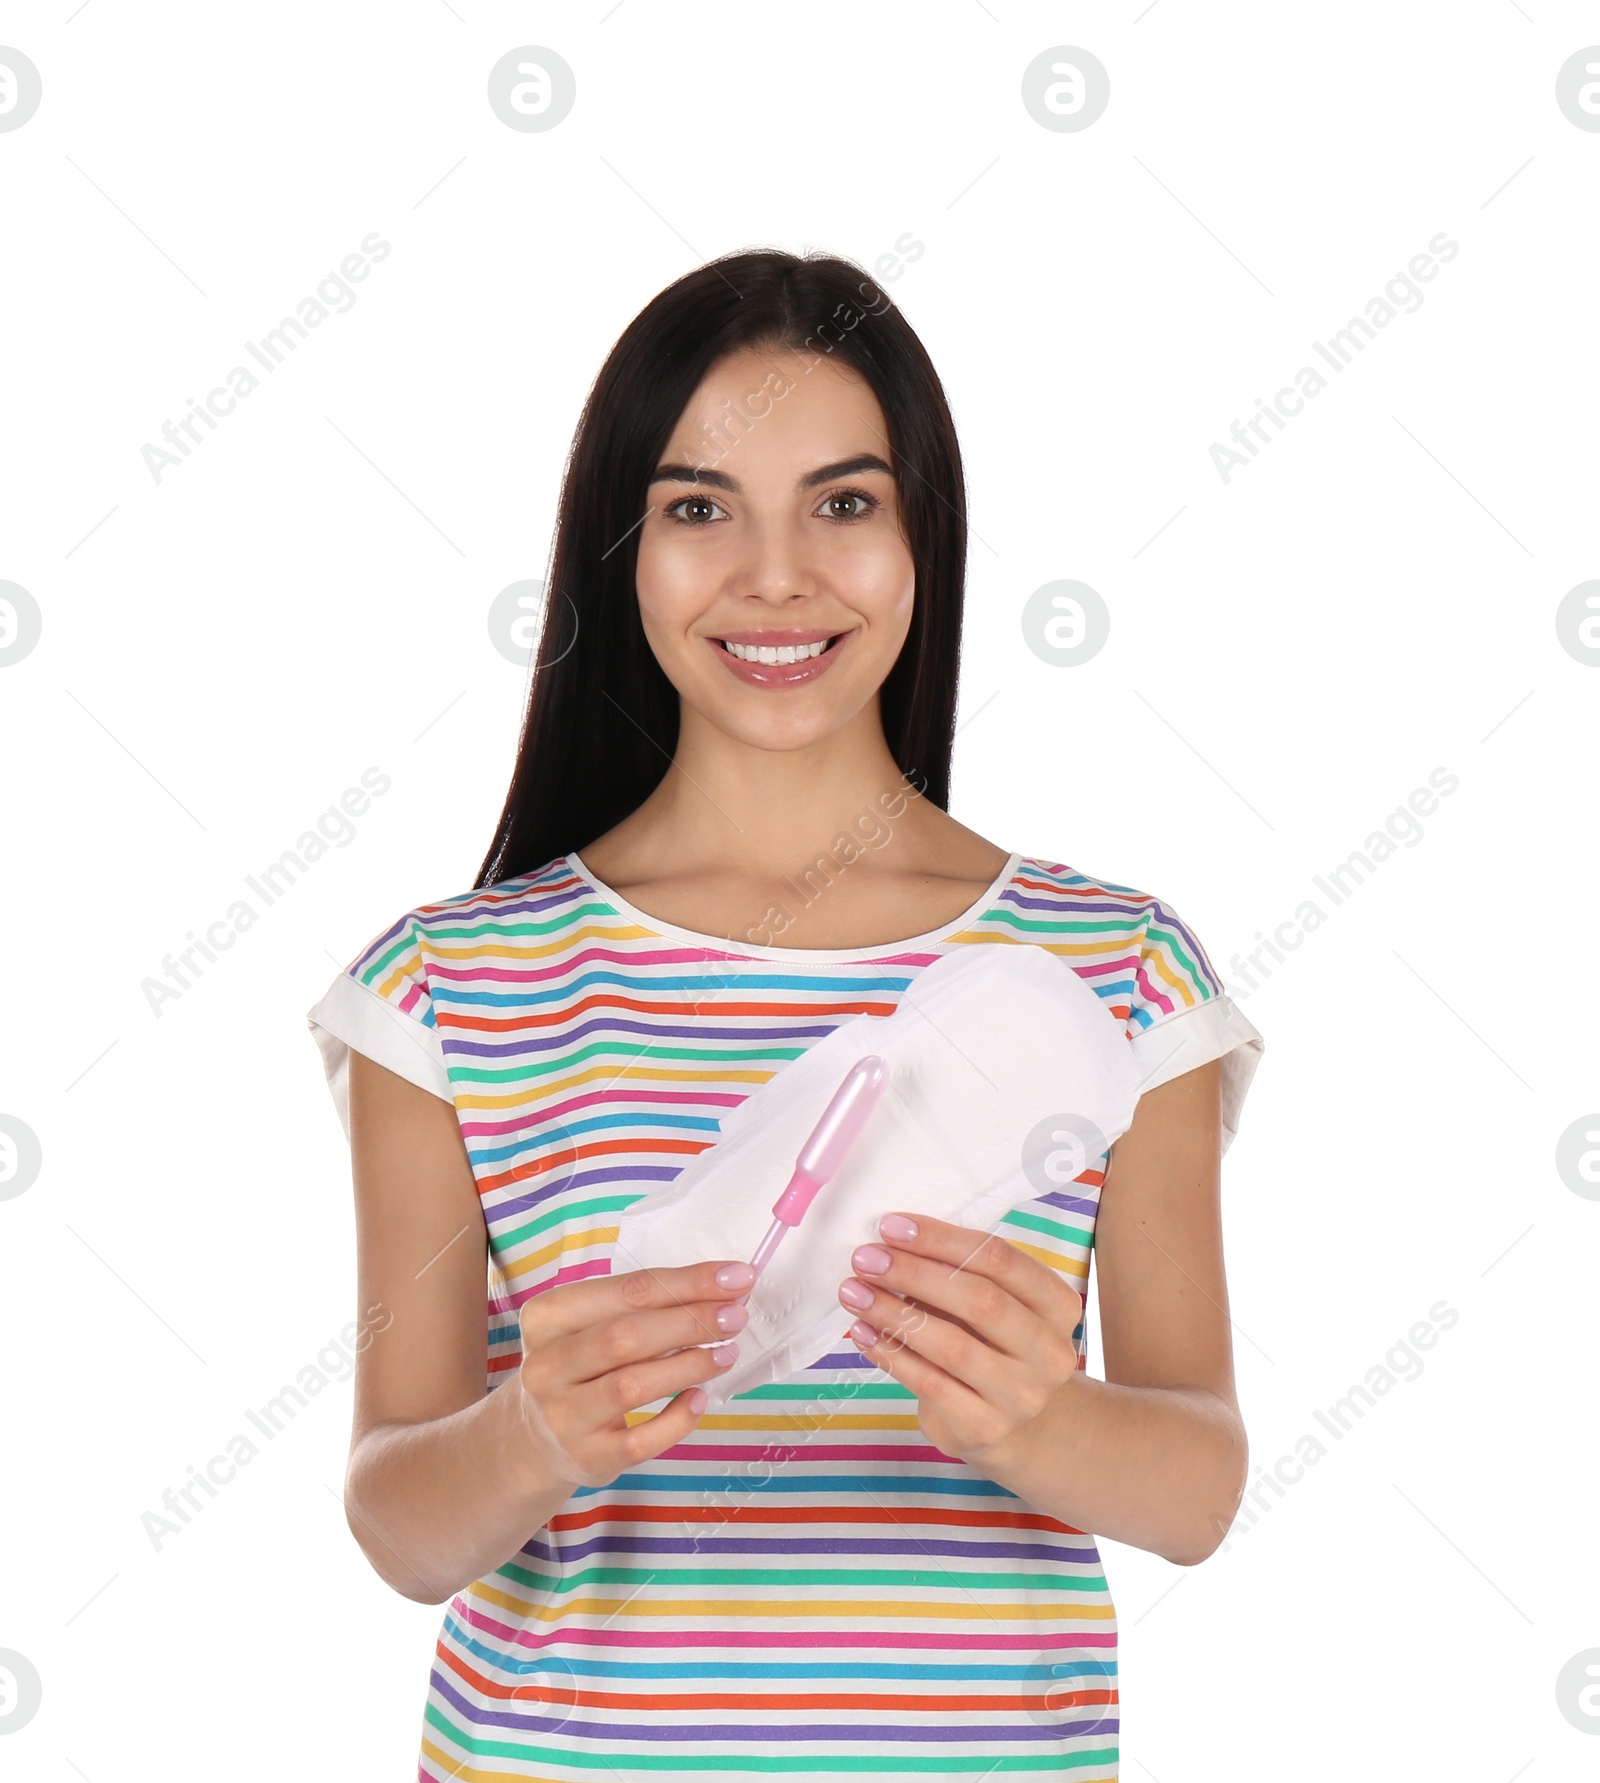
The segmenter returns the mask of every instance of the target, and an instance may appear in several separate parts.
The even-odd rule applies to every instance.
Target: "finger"
[[[981,1232],[921,1215],[890,1214],[887,1232],[880,1221],[880,1246],[900,1255],[942,1262],[964,1276],[992,1280],[1033,1313],[1055,1327],[1070,1312],[1073,1326],[1077,1323],[1076,1311],[1069,1302],[1075,1300],[1080,1311],[1083,1297],[1064,1259],[1062,1268],[998,1234]],[[914,1237],[898,1237],[901,1221],[910,1221],[917,1227]]]
[[[937,1314],[965,1333],[981,1342],[987,1342],[983,1332],[974,1328],[947,1310],[943,1310]],[[917,1307],[923,1307],[924,1303],[907,1296],[908,1304]],[[936,1309],[924,1308],[930,1312]]]
[[[608,1482],[624,1470],[655,1457],[685,1437],[698,1424],[709,1398],[697,1384],[690,1384],[675,1392],[658,1412],[614,1421],[611,1428],[597,1435],[592,1427],[585,1432],[589,1454],[604,1456],[593,1476]]]
[[[980,1341],[987,1341],[982,1331],[974,1328],[947,1309],[939,1309],[938,1315],[957,1328]],[[881,1286],[881,1278],[869,1276],[857,1276],[867,1286]],[[922,1307],[928,1311],[936,1310],[910,1296],[900,1296],[914,1307]]]
[[[567,1389],[567,1427],[580,1435],[619,1430],[639,1408],[686,1394],[698,1385],[725,1372],[738,1357],[738,1345],[731,1340],[708,1348],[686,1348],[668,1356],[627,1364],[591,1380],[572,1383]]]
[[[731,1301],[701,1303],[622,1313],[559,1340],[545,1351],[558,1378],[577,1383],[596,1380],[620,1368],[684,1353],[703,1353],[704,1347],[728,1341],[748,1324],[749,1309]]]
[[[1045,1262],[1002,1235],[961,1226],[926,1216],[901,1213],[883,1216],[891,1223],[885,1232],[880,1221],[880,1243],[893,1250],[942,1262],[962,1273],[994,1280],[1030,1309],[1042,1315],[1052,1311],[1059,1287],[1073,1285]],[[908,1221],[917,1228],[913,1236],[900,1238],[898,1221]]]
[[[871,1303],[856,1310],[860,1320],[878,1331],[883,1354],[896,1354],[907,1349],[952,1380],[959,1382],[983,1399],[1009,1404],[1015,1386],[1016,1360],[922,1303],[903,1299],[884,1290],[872,1288],[858,1277],[856,1282],[869,1288]],[[880,1348],[872,1349],[873,1360],[878,1359]]]
[[[682,1439],[698,1424],[709,1399],[702,1390],[691,1386],[679,1392],[658,1412],[631,1421],[622,1438],[619,1471],[653,1458]]]
[[[755,1277],[746,1260],[728,1258],[681,1266],[632,1270],[563,1283],[534,1294],[520,1309],[525,1334],[531,1327],[542,1342],[567,1337],[616,1314],[734,1299],[749,1288]],[[717,1281],[718,1271],[726,1269],[731,1273],[728,1284]]]
[[[849,1259],[856,1279],[934,1308],[960,1325],[967,1333],[1017,1359],[1029,1357],[1039,1345],[1044,1327],[1039,1317],[989,1273],[962,1270],[935,1258],[887,1245],[869,1244],[857,1247]],[[863,1316],[871,1317],[863,1306]]]
[[[642,1362],[633,1362],[589,1382],[575,1382],[573,1390],[598,1416],[598,1424],[624,1419],[642,1407],[687,1391],[728,1371],[738,1359],[738,1344],[730,1339],[725,1343],[713,1344],[704,1350],[681,1350]]]
[[[971,1427],[993,1415],[983,1395],[896,1334],[887,1333],[873,1326],[871,1316],[864,1314],[852,1328],[851,1335],[864,1355],[956,1427]],[[874,1329],[873,1340],[864,1341],[864,1326]]]

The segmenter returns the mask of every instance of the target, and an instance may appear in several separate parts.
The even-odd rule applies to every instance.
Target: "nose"
[[[754,519],[745,530],[737,563],[733,567],[733,594],[740,596],[754,596],[770,603],[784,604],[816,593],[819,580],[804,541],[790,522],[778,517]]]

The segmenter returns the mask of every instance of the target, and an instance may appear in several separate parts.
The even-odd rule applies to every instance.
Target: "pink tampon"
[[[884,1057],[868,1054],[857,1061],[845,1076],[799,1154],[790,1181],[773,1206],[774,1221],[750,1261],[758,1279],[786,1231],[799,1224],[820,1188],[835,1175],[852,1143],[856,1140],[886,1086],[889,1067]],[[736,1303],[747,1303],[754,1281]]]

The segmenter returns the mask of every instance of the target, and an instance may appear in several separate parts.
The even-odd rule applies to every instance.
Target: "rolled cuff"
[[[1222,1150],[1225,1154],[1236,1136],[1240,1109],[1264,1050],[1264,1039],[1229,996],[1221,993],[1143,1031],[1130,1041],[1139,1074],[1139,1094],[1216,1058],[1222,1058],[1221,1088]]]
[[[345,1135],[349,1138],[348,1061],[351,1048],[419,1087],[453,1103],[453,1094],[439,1037],[435,1028],[401,1012],[372,989],[346,974],[341,974],[307,1016],[308,1024],[322,1056],[327,1080]]]

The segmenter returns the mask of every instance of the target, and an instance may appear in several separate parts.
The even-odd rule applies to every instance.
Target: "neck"
[[[844,845],[906,857],[918,855],[949,818],[919,798],[915,772],[904,776],[887,746],[875,697],[852,721],[811,744],[789,751],[751,746],[714,727],[690,707],[683,709],[677,750],[662,783],[622,826],[618,838],[630,866],[643,876],[666,869],[690,870],[708,865],[765,876],[780,875],[824,852],[835,853]]]

